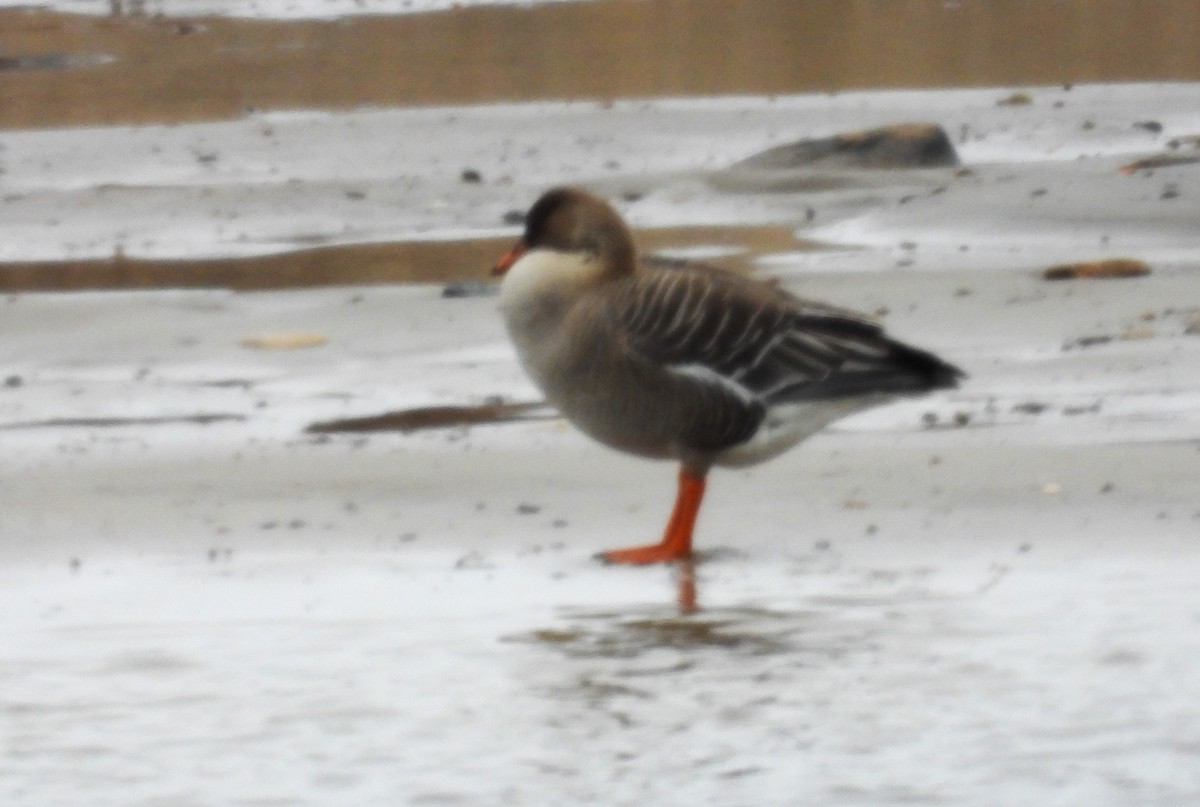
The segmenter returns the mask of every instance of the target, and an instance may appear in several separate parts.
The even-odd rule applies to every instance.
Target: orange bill
[[[503,255],[491,270],[492,275],[497,276],[505,274],[511,267],[526,252],[526,246],[524,241],[518,241],[510,250]]]

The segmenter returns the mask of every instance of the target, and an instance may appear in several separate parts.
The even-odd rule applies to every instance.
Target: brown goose
[[[693,528],[711,466],[745,466],[774,457],[843,416],[894,397],[956,386],[961,371],[931,354],[888,338],[879,325],[854,312],[801,298],[738,274],[699,265],[653,266],[638,262],[631,233],[617,212],[603,200],[578,188],[559,188],[546,192],[528,212],[523,238],[497,263],[493,274],[504,274],[500,307],[523,366],[553,405],[581,430],[606,445],[641,456],[680,461],[678,497],[661,543],[601,553],[610,562],[643,564],[690,558]]]

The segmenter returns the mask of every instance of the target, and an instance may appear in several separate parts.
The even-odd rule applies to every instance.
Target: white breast
[[[578,357],[571,355],[580,343],[568,330],[568,312],[587,290],[600,269],[600,262],[587,255],[539,249],[530,251],[513,264],[505,276],[501,288],[500,306],[508,331],[526,371],[546,393],[555,386],[555,374],[577,362]]]

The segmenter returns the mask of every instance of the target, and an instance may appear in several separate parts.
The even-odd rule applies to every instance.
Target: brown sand
[[[912,0],[899,5],[881,0],[759,0],[746,4],[722,0],[609,0],[528,7],[478,7],[431,14],[321,21],[181,20],[129,17],[92,17],[12,10],[0,16],[0,128],[202,120],[237,117],[250,108],[351,108],[359,106],[454,104],[515,100],[831,91],[860,88],[1022,85],[1065,82],[1194,79],[1200,74],[1200,5],[1188,0],[1164,0],[1148,6],[1136,0],[1017,0],[949,6],[941,0]],[[45,61],[58,54],[83,66],[49,69]],[[101,57],[112,57],[109,63],[86,65]]]

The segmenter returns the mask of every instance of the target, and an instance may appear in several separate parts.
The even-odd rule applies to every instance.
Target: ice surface
[[[220,125],[3,133],[6,194],[0,240],[6,259],[128,252],[191,255],[287,248],[312,229],[334,240],[486,234],[548,184],[569,181],[644,194],[621,205],[638,224],[780,222],[844,248],[767,256],[759,268],[800,293],[879,313],[896,335],[942,353],[972,374],[961,389],[874,410],[843,422],[777,461],[749,471],[714,473],[698,530],[700,614],[679,616],[672,570],[606,568],[591,553],[657,535],[670,502],[673,470],[602,450],[557,421],[400,434],[306,435],[308,423],[424,405],[536,398],[505,340],[493,298],[444,299],[436,287],[337,288],[280,292],[176,291],[8,295],[0,300],[0,794],[4,805],[797,805],[1183,805],[1200,798],[1200,509],[1194,496],[1200,434],[1200,263],[1192,166],[1125,177],[1115,167],[1162,144],[1127,123],[1155,116],[1171,135],[1199,132],[1195,84],[1035,90],[1033,108],[996,108],[997,90],[795,97],[256,116]],[[829,192],[722,194],[705,180],[732,160],[787,139],[912,118],[970,130],[960,148],[973,176],[923,172]],[[1111,282],[1045,283],[1037,271],[1062,259],[1128,254],[1151,262],[1149,277]],[[246,336],[282,332],[322,334],[324,344],[300,350],[249,350]],[[370,156],[374,175],[348,174],[351,152]],[[482,186],[458,181],[466,166],[484,173]],[[214,164],[188,156],[201,146],[221,155]]]
[[[1186,185],[1194,165],[1123,175],[1115,169],[1145,154],[1164,150],[1170,138],[1200,132],[1200,88],[1191,84],[1054,87],[1033,91],[1030,107],[996,107],[997,90],[866,92],[821,95],[531,104],[328,112],[260,112],[235,121],[182,126],[124,126],[0,132],[5,192],[0,230],[0,260],[125,256],[182,257],[260,254],[314,245],[412,239],[444,239],[514,232],[504,214],[525,209],[546,186],[581,182],[616,197],[637,198],[621,207],[637,226],[807,223],[803,234],[840,242],[896,246],[905,241],[951,248],[956,263],[979,259],[957,253],[964,244],[984,255],[998,248],[1017,255],[1036,247],[1037,257],[1136,248],[1175,259],[1195,248],[1200,201],[1185,192],[1164,200],[1163,190]],[[942,124],[954,137],[970,176],[947,169],[885,173],[881,178],[839,175],[840,190],[721,193],[708,179],[749,154],[784,142],[898,121],[925,120]],[[1150,117],[1162,122],[1158,136],[1132,125]],[[483,183],[464,183],[460,177],[468,169],[480,172]],[[811,208],[812,222],[797,214]]]

